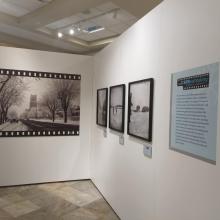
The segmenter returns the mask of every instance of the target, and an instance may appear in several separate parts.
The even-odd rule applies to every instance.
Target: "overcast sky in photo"
[[[147,106],[149,107],[150,95],[150,82],[140,82],[142,83],[132,84],[131,83],[130,89],[130,93],[132,93],[132,97],[131,101],[134,107],[138,105],[142,106],[140,107]]]
[[[11,110],[15,110],[18,114],[18,115],[22,114],[25,110],[25,109],[29,109],[30,101],[30,96],[33,95],[37,95],[37,102],[41,101],[44,94],[48,91],[50,91],[51,83],[54,80],[61,80],[59,79],[49,79],[41,78],[27,77],[23,77],[24,87],[25,88],[23,92],[23,101],[19,106],[15,106],[11,107]],[[74,101],[73,103],[76,105],[79,105],[80,99],[80,94]],[[74,81],[79,83],[81,82],[79,81]]]

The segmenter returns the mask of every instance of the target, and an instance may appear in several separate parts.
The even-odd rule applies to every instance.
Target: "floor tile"
[[[47,192],[43,193],[45,194],[36,195],[31,197],[31,201],[35,204],[42,208],[44,208],[52,205],[56,203],[60,200],[61,200],[61,198],[57,196]]]
[[[112,212],[112,209],[107,203],[104,199],[100,199],[98,200],[93,202],[89,204],[84,207],[85,208],[89,210],[92,210],[102,215],[105,214],[109,214],[107,213]]]
[[[100,218],[97,220],[119,220],[119,217],[112,211],[108,212],[108,213],[104,215]]]
[[[13,194],[9,194],[2,197],[0,197],[0,208],[2,208],[6,206],[8,206],[16,202],[24,201],[24,198],[19,195],[15,193],[11,193]]]
[[[3,210],[10,214],[10,215],[14,217],[18,217],[34,211],[38,209],[39,209],[39,207],[31,202],[29,201],[23,201],[21,202],[15,203],[11,205],[4,207]]]
[[[90,180],[85,181],[73,181],[54,183],[40,184],[11,187],[6,187],[0,188],[0,220],[120,220]]]
[[[39,189],[47,191],[51,191],[59,189],[59,188],[64,186],[64,183],[60,182],[61,183],[54,183],[44,184],[40,184],[38,187]]]
[[[25,185],[23,186],[6,187],[1,187],[0,190],[0,197],[10,194],[15,193],[17,193],[31,188],[35,186],[32,185]]]
[[[10,193],[11,191],[7,188],[9,187],[5,188],[7,187],[1,187],[0,190],[0,197],[4,196]]]
[[[11,217],[8,213],[3,210],[0,209],[0,219],[3,220],[12,220],[15,219]]]
[[[67,201],[72,203],[78,206],[83,206],[92,202],[96,200],[96,198],[86,193],[78,191],[78,190],[71,188],[73,187],[66,186],[62,188],[61,188],[55,192],[56,195],[66,200]]]
[[[19,191],[19,195],[26,199],[26,200],[30,200],[36,197],[43,196],[45,195],[45,191],[40,189],[36,186],[33,188],[29,188],[31,189],[24,190],[20,192]]]
[[[21,216],[15,219],[18,220],[62,220],[58,217],[57,217],[51,213],[48,213],[48,211],[43,209],[39,209],[39,210],[34,211],[25,215]]]
[[[79,207],[67,201],[60,199],[61,200],[56,200],[55,202],[48,206],[44,208],[48,213],[52,213],[54,215],[58,217],[60,217],[77,209]]]
[[[2,198],[0,198],[0,208],[4,207],[11,204],[10,203],[10,202]]]
[[[97,200],[103,197],[101,195],[100,193],[96,188],[91,181],[87,181],[77,182],[76,180],[76,182],[72,184],[72,186],[73,188],[78,190],[82,192],[84,192],[88,194],[94,198],[94,200]]]
[[[67,214],[68,215],[64,215],[62,219],[65,220],[98,220],[100,217],[101,216],[89,210],[82,208],[80,208],[72,212]]]

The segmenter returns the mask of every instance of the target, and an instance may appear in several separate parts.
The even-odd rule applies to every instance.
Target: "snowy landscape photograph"
[[[125,85],[123,84],[124,85],[119,85],[110,87],[110,95],[109,114],[109,126],[110,128],[119,132],[124,132],[124,119],[125,101]]]
[[[97,92],[97,114],[96,123],[101,126],[106,127],[107,127],[107,113],[108,97],[108,89],[106,88],[102,88],[104,89],[98,89]]]
[[[128,108],[128,134],[145,140],[147,141],[151,141],[152,137],[152,119],[153,97],[153,79],[145,79],[147,80],[143,80],[129,83],[129,87]]]
[[[39,73],[11,71],[3,72],[1,70],[0,79],[0,136],[29,136],[38,135],[42,136],[55,135],[79,135],[80,109],[80,78],[69,76],[68,74],[64,75],[59,74],[55,75],[51,73],[39,74]]]

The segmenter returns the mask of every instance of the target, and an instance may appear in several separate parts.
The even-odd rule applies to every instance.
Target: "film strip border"
[[[197,89],[202,88],[206,88],[210,86],[206,85],[197,85],[199,86],[195,86],[183,87],[184,90]]]
[[[0,131],[0,137],[25,137],[42,136],[79,136],[79,130],[75,130],[73,131]]]
[[[81,80],[81,75],[79,74],[71,74],[61,73],[43,72],[31,71],[23,70],[5,69],[0,69],[0,75],[16,76],[29,77],[43,78],[58,79],[78,80]]]
[[[209,73],[204,73],[206,74],[202,74],[188,77],[182,78],[177,80],[177,85],[179,86],[183,86],[183,90],[197,89],[202,88],[208,88],[209,86]]]

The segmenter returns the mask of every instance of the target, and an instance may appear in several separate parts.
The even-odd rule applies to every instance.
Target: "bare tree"
[[[21,78],[16,77],[12,77],[7,80],[7,84],[4,84],[4,87],[1,87],[0,100],[0,124],[5,123],[7,119],[7,115],[9,110],[13,105],[17,105],[21,103],[22,99],[22,91],[24,88],[23,82]]]
[[[59,105],[59,101],[57,95],[52,92],[50,92],[43,97],[42,105],[46,106],[48,109],[52,117],[52,121],[54,122],[55,120],[55,116],[57,108],[58,110]]]
[[[57,92],[58,96],[58,98],[60,101],[60,103],[64,113],[64,123],[67,123],[68,110],[70,106],[71,101],[78,96],[79,96],[80,85],[78,81],[64,80],[57,80],[55,81],[54,82],[54,88]]]
[[[0,79],[0,94],[1,92],[9,80],[10,80],[11,76],[1,76]]]

